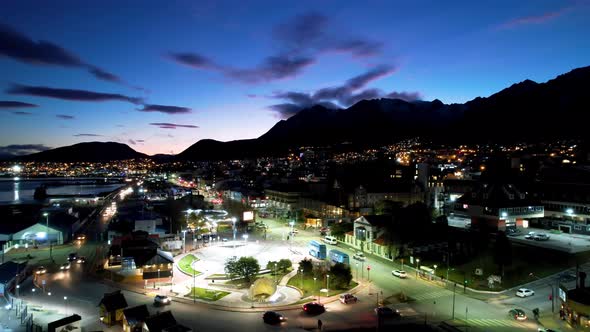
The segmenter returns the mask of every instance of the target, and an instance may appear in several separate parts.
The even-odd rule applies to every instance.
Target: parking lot
[[[590,250],[590,236],[577,234],[557,233],[552,233],[550,230],[533,228],[526,228],[521,234],[509,237],[511,241],[528,245],[551,249],[572,253],[578,253]],[[525,238],[526,234],[530,232],[541,233],[547,234],[549,236],[549,240],[539,241]]]

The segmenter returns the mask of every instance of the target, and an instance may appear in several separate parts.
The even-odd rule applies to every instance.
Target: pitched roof
[[[462,204],[485,206],[493,208],[518,207],[536,205],[539,203],[529,198],[526,192],[519,190],[514,184],[502,184],[492,183],[490,184],[483,184],[475,191],[466,194],[460,197],[456,202]]]
[[[104,305],[106,310],[109,312],[114,311],[120,309],[126,308],[128,305],[124,296],[119,289],[111,293],[105,293],[99,304],[99,305]]]
[[[150,314],[146,305],[142,304],[134,307],[128,308],[123,311],[125,318],[129,324],[136,324],[142,322],[144,322],[147,317],[151,315]]]
[[[148,317],[147,317],[144,322],[148,328],[149,332],[162,332],[166,330],[164,329],[170,328],[178,324],[177,323],[174,317],[170,311],[164,311]]]
[[[367,222],[373,226],[378,227],[384,227],[388,224],[392,223],[393,219],[391,215],[366,215],[359,218],[364,218]]]

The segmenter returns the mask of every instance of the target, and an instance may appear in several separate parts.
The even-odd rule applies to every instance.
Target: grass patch
[[[193,287],[190,292],[185,295],[185,297],[210,301],[216,301],[231,293],[227,292],[218,290],[202,288],[197,287]]]
[[[536,279],[530,276],[531,272],[537,277],[542,278],[576,266],[576,262],[585,262],[590,256],[590,252],[579,253],[574,255],[554,250],[531,246],[517,244],[513,242],[512,247],[513,258],[511,266],[506,266],[501,285],[496,284],[493,289],[489,289],[487,279],[490,274],[500,275],[498,265],[494,262],[492,249],[488,249],[477,257],[466,263],[455,266],[451,266],[449,272],[449,280],[456,282],[459,286],[463,285],[464,277],[467,282],[467,286],[474,289],[499,291],[504,289],[508,289]],[[439,264],[436,272],[437,276],[446,278],[447,269],[445,263],[426,260],[420,265],[426,265],[431,267],[435,264]],[[475,275],[475,269],[480,268],[484,271],[482,276]]]
[[[294,276],[288,281],[288,285],[295,287],[303,291],[303,297],[312,296],[316,296],[320,295],[325,298],[326,294],[325,292],[320,294],[320,289],[325,289],[327,285],[325,280],[321,280],[317,279],[314,283],[313,276],[303,276],[303,279],[300,274]],[[348,287],[343,289],[334,289],[330,288],[327,296],[331,296],[343,293],[357,286],[359,284],[354,281],[351,281]]]
[[[199,271],[197,271],[192,268],[192,263],[198,261],[199,259],[195,256],[192,254],[188,254],[180,260],[177,264],[178,268],[184,273],[191,276],[195,275],[199,275],[202,273]]]

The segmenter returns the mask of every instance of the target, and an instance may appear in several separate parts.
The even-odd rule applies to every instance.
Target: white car
[[[361,252],[358,252],[353,255],[353,259],[361,261],[365,261],[366,260],[366,256]]]
[[[524,237],[526,239],[534,239],[534,238],[536,234],[535,232],[531,232],[527,233]]]
[[[154,298],[154,304],[157,305],[166,305],[171,304],[171,300],[168,296],[162,295],[156,295]]]
[[[393,270],[392,273],[392,275],[400,278],[407,278],[407,274],[406,271],[400,270]]]
[[[516,291],[516,296],[519,297],[523,298],[527,297],[532,296],[534,295],[534,291],[530,289],[525,288],[521,288]]]

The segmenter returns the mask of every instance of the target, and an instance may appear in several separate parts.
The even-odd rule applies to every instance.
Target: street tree
[[[250,257],[241,257],[238,259],[235,257],[228,259],[225,264],[225,270],[226,274],[233,278],[242,278],[248,283],[253,282],[254,278],[260,271],[260,266],[257,260],[253,257],[249,256]]]
[[[332,288],[341,289],[347,288],[352,280],[352,273],[350,268],[348,265],[341,263],[337,263],[330,268],[330,280]]]
[[[284,273],[285,272],[292,267],[292,263],[291,260],[287,259],[282,259],[278,261],[277,265],[277,269],[280,271]]]
[[[330,226],[330,235],[334,236],[340,239],[344,238],[346,233],[354,230],[354,224],[350,222],[338,222],[340,223],[335,223]]]
[[[299,265],[299,269],[302,270],[303,270],[303,274],[308,275],[308,276],[313,274],[313,264],[311,260],[312,259],[304,259],[300,261]]]

